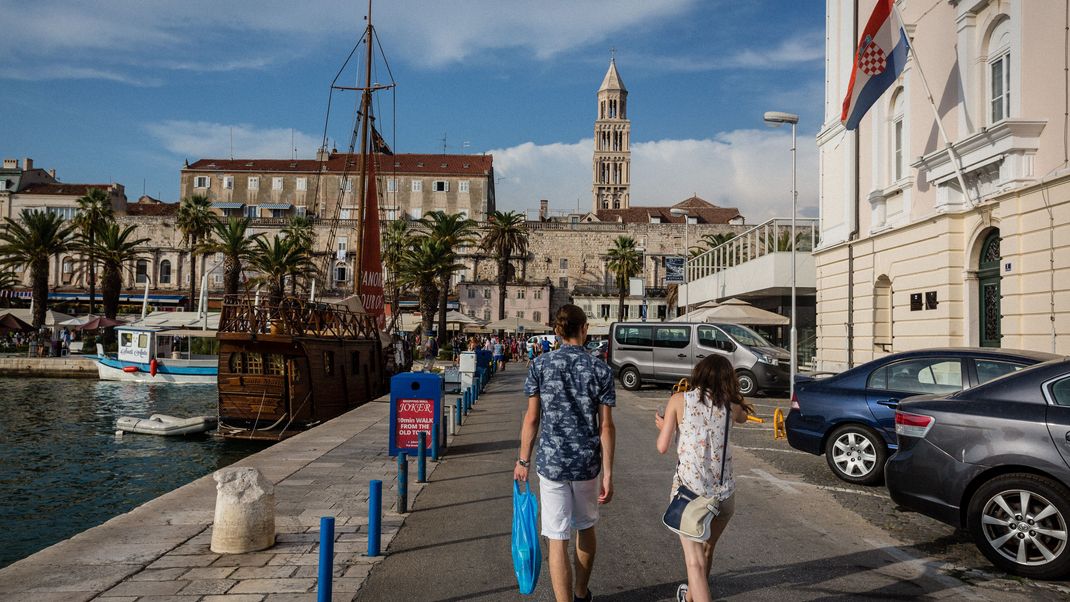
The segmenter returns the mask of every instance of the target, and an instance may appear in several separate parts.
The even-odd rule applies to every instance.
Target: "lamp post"
[[[684,265],[684,283],[685,287],[684,296],[684,314],[688,314],[689,305],[688,301],[689,293],[689,278],[687,265],[689,257],[688,223],[689,211],[682,208],[673,208],[669,210],[671,215],[684,217]]]
[[[789,392],[790,398],[794,400],[794,392],[795,378],[797,371],[797,333],[796,310],[796,232],[797,196],[796,175],[796,129],[799,117],[795,114],[773,111],[764,113],[764,122],[774,127],[787,123],[791,125],[792,137],[791,149],[792,159],[792,198],[791,221],[791,299],[790,322],[790,363]]]

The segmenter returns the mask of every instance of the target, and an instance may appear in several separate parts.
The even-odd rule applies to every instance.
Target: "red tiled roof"
[[[688,209],[690,216],[697,218],[697,223],[716,224],[725,224],[742,216],[737,208],[724,208],[716,206],[696,196],[693,196],[670,207],[632,207],[625,209],[602,209],[597,212],[598,218],[604,222],[649,223],[652,217],[659,217],[661,223],[684,223],[684,216],[675,216],[671,214],[671,208],[681,208]]]
[[[132,216],[172,216],[177,214],[178,207],[178,203],[169,203],[163,202],[147,203],[138,201],[137,203],[131,203],[127,205],[126,214]]]
[[[414,173],[444,175],[487,175],[492,169],[493,157],[489,155],[399,154],[394,155],[375,155],[377,172],[382,174],[395,172],[410,174]],[[320,170],[321,162],[314,159],[200,159],[182,171],[255,172],[305,172],[314,173]],[[327,172],[339,173],[345,170],[355,174],[359,169],[359,155],[346,153],[332,153],[326,162]]]
[[[80,184],[58,183],[39,183],[29,185],[20,191],[20,194],[61,195],[85,196],[90,189],[100,189],[106,192],[111,188],[111,184]]]

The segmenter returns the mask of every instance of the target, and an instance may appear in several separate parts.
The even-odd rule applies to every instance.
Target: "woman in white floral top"
[[[689,583],[679,585],[676,600],[705,602],[711,599],[709,576],[714,549],[734,510],[734,481],[732,477],[732,453],[726,445],[730,416],[737,423],[744,423],[753,409],[740,395],[737,378],[730,362],[722,356],[712,354],[695,366],[690,381],[691,391],[672,395],[667,405],[664,418],[656,414],[655,423],[660,432],[657,441],[657,450],[663,454],[667,452],[675,434],[679,432],[677,443],[678,464],[673,482],[672,493],[682,484],[700,496],[720,499],[720,512],[711,524],[705,541],[680,536]],[[721,455],[727,451],[727,457],[723,463]]]

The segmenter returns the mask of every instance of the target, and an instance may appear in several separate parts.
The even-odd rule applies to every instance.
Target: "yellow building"
[[[932,4],[900,3],[914,55],[897,81],[868,112],[857,131],[846,132],[838,120],[851,72],[854,45],[873,8],[874,0],[827,0],[825,125],[819,134],[821,234],[815,257],[817,276],[817,369],[838,370],[892,352],[934,346],[998,346],[1070,354],[1070,167],[1068,156],[1067,15],[1064,3],[1015,0],[962,0]],[[919,71],[919,59],[951,145],[950,154],[941,135]]]

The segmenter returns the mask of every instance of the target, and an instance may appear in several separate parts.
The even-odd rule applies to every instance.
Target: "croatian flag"
[[[907,61],[909,46],[908,38],[896,12],[893,8],[895,0],[878,0],[858,43],[849,86],[843,104],[841,119],[848,131],[856,129],[863,116],[887,89],[891,87],[902,71]]]

